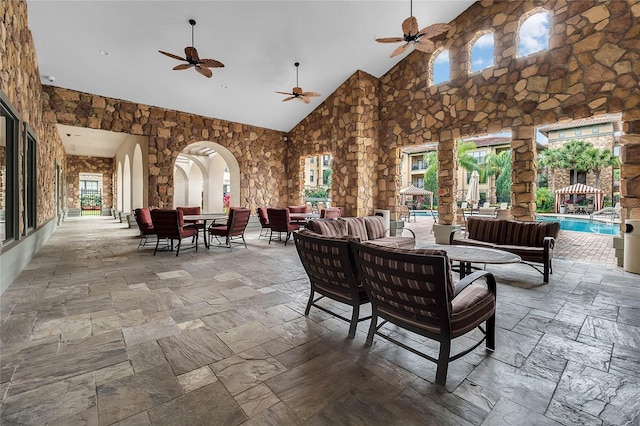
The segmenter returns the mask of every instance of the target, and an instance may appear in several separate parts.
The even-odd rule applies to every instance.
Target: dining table
[[[205,246],[208,250],[209,246],[208,229],[207,222],[211,222],[211,225],[215,224],[217,220],[227,219],[228,215],[221,213],[200,213],[202,214],[190,215],[184,215],[183,218],[186,221],[202,221],[205,227],[199,228],[203,230],[203,237]]]

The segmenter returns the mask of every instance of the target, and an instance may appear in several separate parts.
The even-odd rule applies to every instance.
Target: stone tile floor
[[[293,244],[268,243],[252,231],[248,237],[249,248],[187,250],[178,257],[166,252],[153,256],[150,248],[137,249],[137,232],[109,218],[68,218],[1,298],[0,390],[2,395],[1,425],[111,425],[293,425],[297,424],[440,425],[637,425],[640,421],[640,277],[601,260],[595,261],[580,253],[577,258],[557,257],[549,285],[541,285],[542,275],[525,265],[488,266],[498,280],[497,349],[491,353],[481,347],[450,365],[446,387],[433,385],[436,365],[378,338],[370,349],[363,346],[368,323],[361,323],[355,340],[346,339],[348,325],[314,308],[307,318],[303,314],[308,295],[308,284]],[[438,349],[432,342],[399,330],[390,330],[415,346],[434,352]],[[429,220],[409,224],[423,240],[431,237]],[[343,305],[326,303],[344,312]]]

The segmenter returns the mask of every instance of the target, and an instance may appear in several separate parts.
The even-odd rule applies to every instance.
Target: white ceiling
[[[33,36],[43,83],[90,93],[288,132],[358,69],[380,77],[406,55],[390,59],[389,55],[397,45],[376,43],[375,37],[401,36],[401,22],[411,14],[409,0],[365,1],[290,0],[286,1],[87,1],[28,0],[29,23]],[[464,0],[415,0],[412,11],[421,28],[439,22],[450,22],[474,2]],[[179,62],[157,52],[162,50],[184,57],[184,48],[191,45],[190,17],[196,20],[195,45],[201,58],[212,58],[224,63],[226,68],[214,69],[211,80],[192,70],[172,71]],[[294,62],[299,61],[299,83],[304,90],[318,92],[323,96],[312,99],[308,105],[295,100],[287,102],[276,91],[291,91],[296,81]]]

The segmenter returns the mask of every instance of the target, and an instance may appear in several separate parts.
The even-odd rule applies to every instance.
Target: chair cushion
[[[452,335],[456,337],[460,336],[474,329],[478,324],[487,320],[495,311],[495,297],[485,286],[472,284],[460,292],[451,302],[451,321]]]
[[[415,239],[412,237],[384,237],[373,240],[369,240],[365,243],[395,248],[412,249],[415,247]]]
[[[557,238],[560,227],[560,222],[553,222],[521,221],[507,220],[506,236],[505,240],[502,244],[521,246],[543,247],[545,237],[552,237]]]
[[[345,223],[348,235],[352,236],[357,237],[362,241],[366,241],[369,239],[368,236],[365,219],[364,217],[343,217],[336,220]]]
[[[380,216],[367,216],[363,218],[365,225],[367,231],[368,239],[373,240],[386,237],[387,235],[387,231],[385,223],[384,218]]]
[[[330,220],[316,219],[308,221],[306,228],[314,232],[323,236],[330,236],[332,237],[337,236],[339,237],[347,235],[347,229],[345,223],[341,221],[329,219]]]

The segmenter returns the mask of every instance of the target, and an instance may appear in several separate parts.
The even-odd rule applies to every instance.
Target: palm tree
[[[438,185],[438,151],[431,151],[423,154],[423,160],[425,164],[424,181],[424,188],[434,193],[434,203],[438,204],[437,203]]]
[[[437,151],[431,151],[423,154],[423,160],[425,164],[424,181],[424,188],[434,193],[434,203],[437,203],[438,185],[438,160]],[[469,154],[468,152],[477,148],[475,142],[471,141],[459,141],[457,148],[457,157],[459,166],[469,172],[474,170],[478,170],[478,166],[477,159]]]
[[[459,141],[457,147],[457,158],[459,166],[468,172],[472,172],[474,170],[478,170],[478,163],[476,158],[469,154],[469,152],[477,148],[476,143],[472,141]]]
[[[618,157],[614,156],[610,150],[601,150],[594,147],[583,151],[582,156],[584,165],[588,168],[588,171],[594,172],[595,178],[595,184],[596,188],[600,189],[600,175],[603,169],[609,167],[618,165]]]
[[[540,169],[546,169],[551,177],[551,191],[555,192],[555,185],[556,171],[560,169],[565,169],[569,167],[569,162],[567,158],[567,154],[563,147],[557,148],[548,148],[543,151],[538,158],[538,161]]]
[[[498,202],[506,202],[510,201],[511,193],[511,168],[512,164],[511,155],[511,150],[506,150],[496,154],[491,154],[487,155],[484,169],[485,169],[487,176],[497,175],[495,184],[496,186],[496,196]]]

